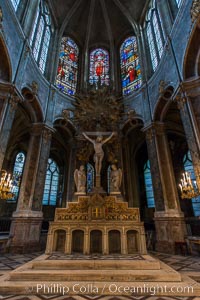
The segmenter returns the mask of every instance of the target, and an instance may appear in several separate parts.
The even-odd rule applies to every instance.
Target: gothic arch
[[[162,122],[164,119],[164,118],[169,106],[171,105],[173,98],[174,87],[170,85],[160,91],[160,98],[159,98],[157,103],[155,107],[153,118],[154,123],[155,122],[158,121]]]
[[[193,77],[200,76],[200,48],[199,44],[200,36],[200,20],[195,27],[192,34],[186,50],[184,61],[184,75],[183,75],[185,80],[190,78]]]
[[[25,86],[22,90],[22,94],[25,100],[22,104],[22,105],[27,111],[29,115],[30,119],[32,123],[36,123],[43,122],[44,120],[44,118],[42,108],[39,102],[39,101],[33,91],[26,87]]]
[[[11,64],[8,52],[5,44],[1,36],[0,37],[0,54],[1,52],[0,59],[0,80],[7,81],[7,82],[11,82],[12,78],[12,71]]]

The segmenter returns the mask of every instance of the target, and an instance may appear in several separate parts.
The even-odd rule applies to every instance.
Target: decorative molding
[[[190,10],[191,14],[191,18],[193,23],[199,18],[200,14],[200,0],[193,0],[193,1],[191,8],[191,12]]]
[[[18,103],[22,102],[21,101],[18,96],[11,95],[9,99],[9,103],[11,108],[11,112],[15,111],[17,109]]]
[[[0,29],[2,29],[3,17],[3,12],[1,6],[0,8]]]
[[[51,140],[52,134],[52,130],[48,128],[45,127],[43,131],[43,138],[44,144],[46,144]]]

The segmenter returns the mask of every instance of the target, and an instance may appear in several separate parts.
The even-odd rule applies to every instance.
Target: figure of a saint
[[[114,164],[112,164],[111,167],[110,184],[110,191],[113,192],[119,192],[120,186],[121,186],[122,178],[122,170],[119,168]]]
[[[74,179],[76,186],[77,192],[80,193],[85,193],[86,187],[86,178],[85,169],[83,165],[81,165],[79,169],[80,170],[76,169],[74,172]]]

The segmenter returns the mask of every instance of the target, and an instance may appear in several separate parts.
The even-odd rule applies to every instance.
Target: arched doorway
[[[55,233],[56,238],[55,241],[56,239],[55,251],[63,252],[64,254],[65,250],[66,235],[66,231],[64,230],[57,230]]]
[[[90,251],[91,255],[93,253],[102,253],[102,232],[99,230],[93,230],[92,232],[91,230],[90,237]]]
[[[129,230],[127,233],[127,250],[128,254],[132,254],[137,252],[138,251],[137,242],[137,231],[133,230]]]
[[[113,230],[109,231],[109,254],[120,254],[121,252],[121,245],[120,232],[117,230]]]
[[[83,253],[84,237],[84,232],[81,230],[74,230],[72,233],[72,253]]]

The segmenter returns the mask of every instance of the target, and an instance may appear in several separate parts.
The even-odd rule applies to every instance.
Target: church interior
[[[0,0],[0,299],[54,299],[163,299],[200,299],[200,187],[200,86],[200,0]],[[167,291],[152,294],[150,290],[137,292],[138,298],[133,298],[136,286],[143,283],[154,286],[167,281]],[[176,282],[177,289],[172,298],[170,291]],[[189,285],[194,290],[188,293],[183,289]],[[66,292],[65,298],[62,286],[65,282]],[[41,286],[45,281],[48,287]]]

